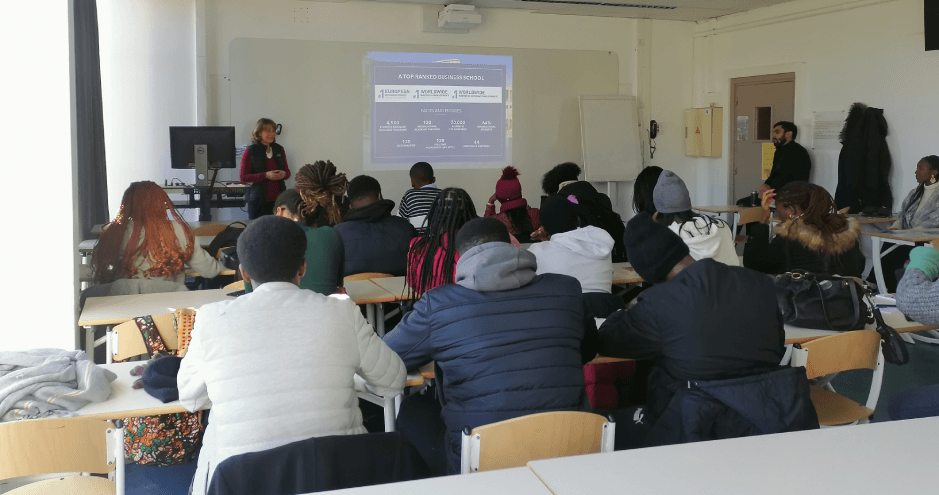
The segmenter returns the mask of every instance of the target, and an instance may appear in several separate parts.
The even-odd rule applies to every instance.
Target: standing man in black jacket
[[[781,121],[774,125],[772,139],[776,147],[770,175],[761,188],[760,193],[760,198],[766,190],[773,189],[777,190],[789,182],[798,181],[808,182],[811,168],[811,160],[806,149],[794,140],[798,134],[798,128],[793,122]]]
[[[817,420],[809,398],[808,385],[803,368],[778,368],[784,353],[785,333],[772,278],[742,267],[731,267],[711,259],[693,260],[682,240],[668,228],[653,221],[647,213],[638,213],[626,226],[626,248],[633,267],[643,279],[655,284],[640,295],[634,307],[614,313],[600,327],[600,354],[604,356],[652,360],[653,367],[649,377],[646,405],[642,408],[617,411],[617,449],[649,445],[733,437],[817,427]],[[716,399],[699,392],[717,381],[725,391],[732,387],[737,393]]]
[[[397,276],[405,275],[407,267],[407,255],[411,239],[417,235],[415,228],[405,219],[390,214],[395,206],[394,201],[383,199],[379,182],[370,176],[360,175],[349,181],[347,192],[350,208],[343,216],[342,223],[333,227],[341,236],[345,250],[345,276],[361,273],[372,272],[385,273]]]

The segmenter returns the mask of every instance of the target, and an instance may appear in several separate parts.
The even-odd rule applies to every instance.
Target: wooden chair
[[[738,224],[740,226],[755,222],[760,222],[764,216],[764,211],[762,207],[758,206],[744,210],[739,213],[739,219]],[[735,238],[735,243],[746,243],[747,239],[747,235],[737,235],[734,232]]]
[[[240,280],[235,282],[234,282],[223,287],[225,289],[245,290],[245,282],[244,280]]]
[[[468,473],[526,466],[528,461],[593,453],[613,451],[615,431],[615,423],[597,414],[583,412],[562,411],[534,414],[474,428],[471,433],[467,427],[462,434],[461,473]]]
[[[108,332],[106,339],[106,359],[109,364],[116,360],[121,361],[147,353],[147,348],[139,329],[133,320],[132,320],[118,325]],[[166,346],[171,350],[175,350],[179,348],[177,335],[175,331],[174,313],[152,316],[155,325]]]
[[[348,281],[367,280],[381,278],[389,278],[394,276],[390,274],[371,272],[366,272],[364,273],[354,274],[344,277],[344,281]]]
[[[229,226],[225,224],[212,224],[210,225],[205,225],[191,229],[193,236],[215,236],[223,230]]]
[[[846,214],[850,211],[850,207],[846,207],[837,211],[838,214],[842,214],[842,215]]]
[[[878,333],[871,331],[853,331],[821,338],[802,344],[802,349],[793,349],[791,366],[805,366],[808,379],[817,381],[810,388],[812,401],[818,415],[820,425],[827,426],[868,423],[874,411],[880,395],[884,370],[884,360],[881,348],[881,339]],[[838,372],[857,369],[870,369],[874,371],[869,396],[864,406],[835,392],[829,382]]]
[[[0,425],[0,480],[52,473],[78,473],[107,474],[108,478],[85,476],[70,476],[34,482],[6,493],[20,495],[57,493],[80,494],[124,494],[124,430],[108,421],[84,418],[69,418],[65,419],[47,419],[7,422]]]

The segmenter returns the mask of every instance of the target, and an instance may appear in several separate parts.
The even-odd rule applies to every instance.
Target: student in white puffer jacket
[[[211,418],[205,434],[191,493],[205,494],[217,465],[229,457],[244,453],[262,451],[312,437],[366,433],[353,382],[357,374],[380,395],[401,393],[407,376],[403,361],[381,341],[347,295],[326,296],[297,287],[305,271],[306,235],[294,221],[268,215],[253,222],[237,240],[243,278],[256,284],[253,292],[233,300],[205,305],[198,312],[190,345],[177,377],[180,401],[190,412],[211,405]]]
[[[653,192],[653,199],[657,212],[653,217],[657,223],[667,226],[681,238],[689,248],[690,255],[694,260],[713,259],[730,266],[740,266],[740,261],[736,253],[732,229],[728,224],[718,219],[693,213],[690,195],[682,179],[672,172],[665,169],[659,177]]]

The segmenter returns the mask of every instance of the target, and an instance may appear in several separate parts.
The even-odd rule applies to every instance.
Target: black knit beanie
[[[659,283],[665,281],[667,275],[677,263],[689,255],[689,249],[680,237],[665,226],[655,222],[647,212],[640,212],[627,222],[624,236],[624,240],[628,258],[637,274],[649,283]]]
[[[539,216],[540,222],[549,235],[559,234],[574,230],[579,227],[582,227],[582,207],[576,202],[577,200],[572,194],[570,197],[556,196],[550,196],[544,200],[539,211]]]

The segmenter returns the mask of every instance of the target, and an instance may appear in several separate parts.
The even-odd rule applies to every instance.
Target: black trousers
[[[274,202],[268,201],[260,201],[258,202],[251,202],[247,203],[248,215],[251,220],[258,218],[265,215],[272,215],[274,212]]]
[[[446,445],[447,429],[441,415],[442,408],[439,401],[434,392],[434,388],[430,387],[424,393],[405,396],[402,401],[396,422],[396,428],[415,448],[428,466],[431,476],[442,476],[447,474],[447,452]]]

